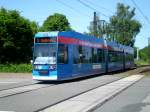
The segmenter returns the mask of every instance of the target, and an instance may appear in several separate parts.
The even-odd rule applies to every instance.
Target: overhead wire
[[[115,13],[110,10],[106,8],[99,5],[95,4],[92,2],[87,0],[86,2],[87,2],[97,7],[98,8],[104,9],[105,10],[111,13],[112,14],[113,14]]]
[[[135,18],[140,21],[141,24],[143,24],[145,23],[142,23],[141,18],[140,20],[140,16],[139,18],[136,14],[135,17]],[[129,3],[128,4],[126,0],[122,0],[126,5],[130,6]],[[132,1],[131,0],[131,2],[132,2]]]
[[[143,12],[140,8],[136,3],[134,0],[131,0],[132,2],[139,11],[146,21],[150,24],[150,20],[149,19]]]
[[[64,2],[63,2],[60,0],[55,0],[60,3],[66,7],[70,8],[70,9],[79,14],[83,13],[82,14],[82,15],[86,16],[90,18],[90,16],[84,13],[79,10],[78,10],[73,7],[69,5]]]
[[[102,15],[109,18],[110,17],[105,14],[99,11],[95,8],[94,8],[86,3],[80,0],[77,0],[79,3],[92,10],[93,10]]]

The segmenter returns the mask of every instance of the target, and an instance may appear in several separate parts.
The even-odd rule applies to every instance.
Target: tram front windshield
[[[56,64],[56,55],[57,45],[55,44],[36,44],[34,47],[34,64]]]

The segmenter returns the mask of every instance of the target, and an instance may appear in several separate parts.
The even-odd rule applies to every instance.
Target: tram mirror
[[[30,60],[30,63],[33,64],[33,60]]]

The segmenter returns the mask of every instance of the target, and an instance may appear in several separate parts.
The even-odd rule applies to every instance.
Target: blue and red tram
[[[91,75],[104,73],[118,70],[122,70],[133,67],[134,65],[134,59],[133,57],[134,53],[133,48],[126,46],[113,42],[109,42],[104,39],[91,36],[83,35],[83,34],[71,31],[65,31],[63,32],[39,32],[35,34],[34,41],[33,63],[33,79],[38,80],[64,80],[71,79],[79,77],[87,76]]]

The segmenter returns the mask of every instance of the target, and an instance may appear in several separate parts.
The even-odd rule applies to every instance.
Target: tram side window
[[[91,47],[86,47],[87,49],[87,51],[88,55],[87,53],[88,62],[91,63],[92,61],[92,56],[91,51],[92,51]]]
[[[83,63],[89,63],[90,54],[89,49],[87,46],[82,46],[82,51],[83,55],[82,53]]]
[[[133,61],[134,59],[133,55],[132,54],[128,54],[127,52],[126,57],[126,61]]]
[[[126,54],[126,61],[129,61],[129,54]]]
[[[75,45],[73,49],[73,60],[74,64],[78,64],[80,61],[78,49],[79,46],[77,46]]]
[[[133,54],[129,54],[131,55],[130,60],[133,61],[134,61],[134,55]]]
[[[121,59],[122,63],[124,59],[124,54],[125,53],[121,52]]]
[[[104,51],[101,49],[97,49],[97,51],[98,63],[102,63],[104,60]]]
[[[58,63],[63,64],[67,64],[68,62],[68,46],[64,44],[59,44],[58,49]]]
[[[73,62],[74,64],[83,63],[90,63],[92,58],[90,57],[92,57],[91,52],[91,48],[90,48],[86,46],[74,46],[73,55]]]
[[[130,60],[133,61],[134,61],[134,55],[132,54],[130,54]]]
[[[129,54],[126,53],[126,59],[125,57],[126,61],[129,61]]]
[[[82,46],[80,46],[78,47],[79,57],[79,63],[83,63],[84,57]]]
[[[92,48],[92,63],[97,63],[97,49],[96,48]]]
[[[117,57],[116,53],[118,52],[110,51],[109,50],[108,56],[109,60],[108,58],[109,62],[117,62]]]
[[[79,56],[79,63],[88,63],[89,61],[89,60],[88,53],[89,55],[87,47],[83,46],[79,46],[78,48]]]
[[[117,52],[117,61],[119,62],[123,62],[123,53],[121,52]]]

